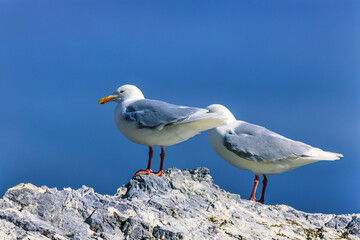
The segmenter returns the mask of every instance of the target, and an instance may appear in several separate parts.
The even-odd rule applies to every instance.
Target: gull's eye
[[[123,93],[124,91],[125,90],[120,90],[120,93]]]

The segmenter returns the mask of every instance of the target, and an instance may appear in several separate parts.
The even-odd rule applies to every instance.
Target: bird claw
[[[148,175],[153,171],[150,169],[144,169],[146,170],[141,169],[139,170],[134,174],[133,178],[139,175]]]
[[[264,199],[260,198],[258,201],[254,196],[252,196],[248,199],[251,201],[254,201],[264,204]]]
[[[256,201],[258,200],[254,197],[256,196],[252,196],[248,199],[251,201]]]
[[[157,172],[153,172],[154,175],[157,176],[163,176],[164,175],[164,171],[162,170],[161,170]]]

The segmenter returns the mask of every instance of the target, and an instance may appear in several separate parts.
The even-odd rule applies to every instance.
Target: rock
[[[125,185],[119,188],[114,196],[98,194],[91,188],[85,186],[76,190],[68,188],[61,190],[45,187],[37,187],[31,184],[20,184],[8,190],[0,201],[0,239],[46,239],[61,240],[70,239],[74,240],[101,239],[113,240],[122,239],[254,239],[360,239],[360,214],[337,215],[329,214],[311,214],[299,211],[284,205],[266,205],[241,199],[239,195],[229,193],[215,185],[207,168],[199,168],[192,170],[180,170],[173,168],[167,170],[164,177],[157,177],[151,174],[146,176],[142,175],[138,176]]]

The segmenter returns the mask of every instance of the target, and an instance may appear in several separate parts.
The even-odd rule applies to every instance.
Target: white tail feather
[[[328,152],[322,150],[318,148],[312,148],[309,152],[305,154],[306,156],[307,157],[302,157],[302,159],[310,160],[314,160],[321,161],[321,160],[328,161],[339,160],[343,155],[338,153]]]
[[[213,116],[215,117],[207,118],[199,119],[199,118],[193,121],[189,121],[179,124],[186,125],[186,127],[197,131],[203,131],[207,130],[223,125],[226,120],[223,116]]]

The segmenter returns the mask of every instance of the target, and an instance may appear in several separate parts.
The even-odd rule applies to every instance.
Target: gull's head
[[[232,121],[235,121],[236,119],[233,115],[225,106],[218,104],[213,104],[207,107],[210,113],[218,113],[223,115],[226,119],[226,123],[228,123]]]
[[[131,100],[144,99],[144,96],[140,90],[136,86],[132,85],[124,85],[120,87],[115,91],[115,92],[108,96],[101,98],[98,103],[101,104],[103,104],[112,101],[119,103],[125,100]]]

